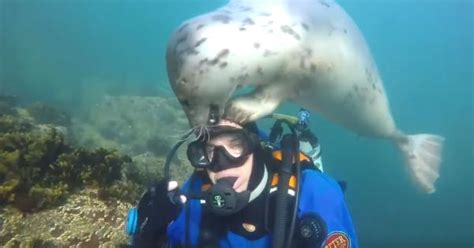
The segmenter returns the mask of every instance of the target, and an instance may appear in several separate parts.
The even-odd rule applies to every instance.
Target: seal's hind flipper
[[[444,138],[440,136],[428,134],[419,134],[415,135],[409,135],[397,143],[399,148],[402,152],[411,175],[415,181],[425,193],[435,193],[435,188],[434,183],[439,177],[439,167],[441,160],[441,155]]]

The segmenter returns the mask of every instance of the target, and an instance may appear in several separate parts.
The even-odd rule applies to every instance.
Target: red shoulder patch
[[[350,248],[351,246],[351,242],[346,233],[337,231],[329,234],[323,246],[325,248]]]

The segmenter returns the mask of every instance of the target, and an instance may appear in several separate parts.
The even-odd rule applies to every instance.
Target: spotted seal
[[[215,109],[219,115],[240,123],[256,120],[271,113],[284,101],[290,100],[323,116],[361,135],[392,140],[402,152],[411,174],[423,191],[431,193],[435,191],[434,183],[438,177],[443,137],[429,134],[407,135],[397,129],[390,111],[382,80],[365,40],[355,23],[334,0],[231,0],[228,4],[216,10],[186,21],[173,33],[168,43],[166,60],[170,83],[190,122],[192,127],[208,125],[210,110]],[[253,91],[246,95],[233,98],[234,92],[250,87]]]

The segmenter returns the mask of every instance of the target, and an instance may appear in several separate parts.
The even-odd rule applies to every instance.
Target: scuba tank
[[[284,122],[294,127],[294,129],[300,133],[298,137],[299,143],[299,150],[305,155],[311,158],[314,165],[322,172],[324,171],[322,160],[322,150],[318,139],[309,128],[309,121],[310,113],[305,109],[301,108],[298,113],[297,117],[292,116],[283,114],[272,114],[270,117],[277,120],[272,128],[272,130],[269,136],[269,140],[274,140],[269,142],[273,143],[270,147],[274,147],[275,140],[280,136],[283,131],[281,127],[276,127],[278,122]]]

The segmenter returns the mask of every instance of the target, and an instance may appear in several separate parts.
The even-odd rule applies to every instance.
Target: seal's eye
[[[187,108],[190,106],[188,105],[190,105],[188,100],[180,100],[181,105],[182,105]]]

